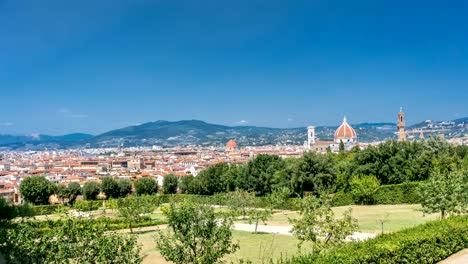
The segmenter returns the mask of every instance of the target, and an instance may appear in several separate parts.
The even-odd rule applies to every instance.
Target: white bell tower
[[[310,148],[311,145],[315,144],[315,138],[316,140],[315,133],[315,126],[309,126],[307,127],[308,133],[308,137],[307,146],[309,150]]]

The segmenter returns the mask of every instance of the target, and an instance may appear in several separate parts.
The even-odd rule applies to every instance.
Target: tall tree
[[[94,182],[86,182],[84,185],[82,190],[83,194],[85,200],[96,200],[100,192],[100,187],[98,183]]]
[[[156,194],[158,191],[158,186],[157,182],[153,179],[144,177],[139,179],[134,182],[135,190],[137,195],[149,195]]]
[[[177,192],[178,186],[178,178],[176,175],[172,174],[169,174],[165,176],[163,182],[163,190],[164,194],[174,194]]]
[[[21,194],[25,200],[32,203],[36,205],[44,205],[49,204],[49,197],[54,193],[56,189],[56,185],[48,180],[44,177],[40,176],[29,176],[22,181],[20,185],[20,190]]]
[[[106,177],[102,180],[101,187],[101,191],[105,194],[107,199],[114,198],[118,198],[121,196],[121,192],[120,187],[118,182],[115,178],[111,177]]]

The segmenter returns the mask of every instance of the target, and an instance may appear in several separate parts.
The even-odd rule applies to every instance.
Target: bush
[[[377,191],[374,195],[374,199],[376,204],[414,204],[421,203],[421,199],[417,191],[417,187],[419,186],[420,182],[409,182],[407,183],[398,184],[390,185],[382,185]]]
[[[354,204],[354,200],[352,194],[348,193],[338,192],[332,196],[332,206],[343,206],[352,205]]]
[[[53,214],[60,208],[65,208],[65,206],[60,204],[55,204],[51,205],[40,205],[32,206],[32,213],[34,216],[43,215],[48,215]]]
[[[309,255],[309,254],[281,260],[277,263],[341,263],[429,263],[436,263],[459,251],[468,247],[468,216],[458,216],[438,221],[433,221],[413,228],[390,234],[381,235],[374,239],[368,240],[364,242],[353,242],[339,248],[334,249],[321,255]]]
[[[79,200],[74,203],[73,208],[79,211],[92,211],[97,210],[101,207],[103,202],[98,200]]]

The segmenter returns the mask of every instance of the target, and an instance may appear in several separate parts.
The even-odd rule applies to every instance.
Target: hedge
[[[468,216],[458,216],[442,220],[429,222],[416,227],[389,234],[381,235],[376,238],[362,242],[353,242],[320,255],[302,255],[293,257],[289,259],[283,259],[277,262],[282,264],[331,263],[382,263],[386,264],[401,263],[436,263],[447,258],[451,255],[468,247]]]
[[[376,193],[374,195],[374,199],[377,204],[414,204],[421,203],[421,199],[417,192],[417,188],[421,182],[409,182],[407,183],[398,184],[390,185],[384,185],[380,186]]]

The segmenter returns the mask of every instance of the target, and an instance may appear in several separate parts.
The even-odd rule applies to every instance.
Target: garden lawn
[[[421,209],[421,205],[411,204],[401,204],[399,205],[378,205],[362,206],[358,205],[350,206],[334,207],[333,210],[338,218],[339,218],[346,209],[351,208],[353,217],[358,220],[359,227],[359,231],[364,232],[369,232],[380,233],[381,229],[380,219],[384,221],[384,231],[388,232],[397,231],[406,228],[412,227],[439,218],[439,214],[424,215],[419,209]],[[285,214],[280,213],[276,213],[271,220],[266,223],[269,225],[283,226],[290,225],[288,218],[295,218],[299,217],[298,213],[289,211]],[[243,223],[247,221],[239,221]]]
[[[225,260],[229,262],[232,261],[237,264],[240,259],[250,260],[254,263],[262,263],[263,261],[267,262],[271,258],[276,259],[282,256],[297,254],[298,250],[297,246],[298,240],[292,236],[286,235],[262,234],[253,234],[249,232],[239,231],[233,231],[233,241],[239,241],[240,249],[235,253],[226,257]],[[138,234],[138,240],[142,247],[143,264],[158,263],[171,263],[164,260],[164,259],[155,248],[154,236],[156,232],[146,232]],[[303,248],[307,248],[307,244],[304,244]]]

